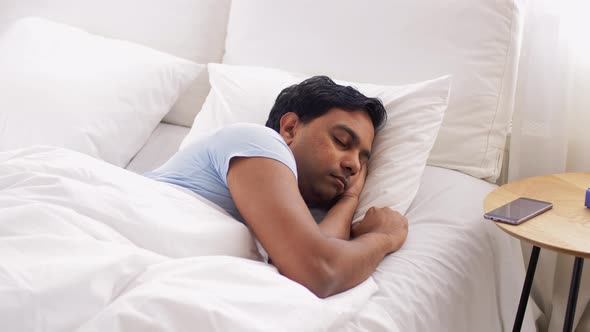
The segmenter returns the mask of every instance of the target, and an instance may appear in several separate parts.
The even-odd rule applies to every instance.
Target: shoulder
[[[237,123],[222,128],[215,133],[211,138],[210,143],[212,148],[220,148],[232,150],[266,150],[288,155],[292,154],[290,149],[284,140],[277,132],[270,128],[261,125],[248,123]]]
[[[288,166],[297,177],[297,171],[295,158],[291,150],[285,141],[277,132],[270,128],[261,125],[248,123],[237,123],[221,128],[210,137],[207,145],[211,159],[215,160],[218,165],[222,165],[221,169],[224,170],[229,167],[229,161],[234,157],[265,157],[279,161]]]
[[[270,128],[258,124],[248,123],[236,123],[224,127],[218,130],[213,136],[217,139],[238,139],[242,140],[246,139],[249,140],[253,139],[258,140],[266,140],[271,139],[276,140],[280,142],[284,142],[281,136],[274,130]]]

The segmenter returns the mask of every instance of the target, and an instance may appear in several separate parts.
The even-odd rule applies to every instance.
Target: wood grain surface
[[[519,225],[511,225],[499,222],[495,222],[498,227],[510,234],[518,238],[540,247],[567,254],[586,258],[590,258],[590,209],[584,206],[586,188],[590,188],[590,172],[584,173],[567,173],[533,177],[509,183],[498,188],[489,194],[484,201],[484,210],[488,212],[509,202],[519,197],[526,197],[550,202],[554,205],[552,209]]]

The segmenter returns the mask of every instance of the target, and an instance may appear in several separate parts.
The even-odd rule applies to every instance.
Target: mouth
[[[342,184],[342,191],[346,190],[346,189],[348,186],[349,181],[344,177],[341,176],[331,175],[335,178]]]

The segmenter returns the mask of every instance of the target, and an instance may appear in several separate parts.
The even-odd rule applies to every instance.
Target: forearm
[[[328,212],[322,221],[320,222],[319,227],[322,233],[327,236],[345,240],[350,240],[350,230],[353,216],[358,204],[358,198],[349,196],[345,196],[340,199]]]
[[[391,240],[385,235],[378,233],[369,233],[358,237],[350,241],[344,241],[337,239],[328,239],[329,252],[327,264],[331,272],[332,277],[327,285],[323,285],[327,297],[350,289],[361,283],[371,276],[379,264],[387,254],[393,251]]]

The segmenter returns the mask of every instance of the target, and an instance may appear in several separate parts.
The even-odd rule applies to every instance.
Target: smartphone
[[[495,221],[502,222],[514,225],[517,225],[542,213],[549,210],[553,207],[553,203],[521,197],[498,208],[484,214],[484,218]]]

